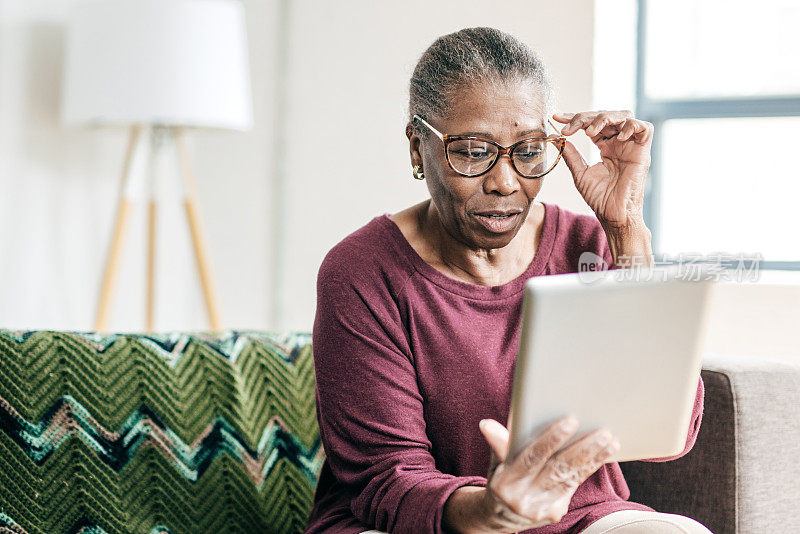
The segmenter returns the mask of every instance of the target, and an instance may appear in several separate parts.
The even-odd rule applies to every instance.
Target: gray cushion
[[[737,357],[708,356],[704,361],[703,379],[706,387],[705,406],[700,432],[693,450],[678,460],[664,463],[632,462],[621,464],[631,491],[631,500],[647,504],[659,511],[683,514],[700,521],[716,534],[778,532],[800,532],[800,515],[796,512],[800,501],[800,366],[764,359]]]

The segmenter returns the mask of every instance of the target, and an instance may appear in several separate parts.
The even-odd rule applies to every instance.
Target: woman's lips
[[[521,213],[514,213],[503,216],[494,216],[486,214],[476,214],[474,215],[484,228],[493,233],[505,233],[512,229],[515,225]]]

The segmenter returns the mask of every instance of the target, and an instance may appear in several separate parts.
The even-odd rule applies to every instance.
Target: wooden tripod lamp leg
[[[176,128],[172,130],[176,145],[184,188],[185,199],[184,203],[190,230],[202,288],[210,323],[213,330],[222,330],[222,324],[219,314],[219,306],[212,278],[206,245],[201,229],[199,211],[193,174],[182,128]]]
[[[127,148],[123,165],[115,223],[103,277],[94,329],[98,331],[106,331],[112,295],[116,279],[121,250],[123,245],[130,207],[132,203],[131,194],[129,188],[130,176],[130,169],[140,133],[140,126],[132,126],[130,130]]]
[[[156,234],[157,204],[156,193],[157,159],[160,155],[161,141],[161,131],[154,127],[151,131],[151,147],[149,157],[149,163],[147,187],[148,205],[147,237],[146,282],[146,332],[153,333],[155,298]]]
[[[154,318],[155,268],[155,254],[156,250],[155,246],[156,236],[156,211],[157,207],[155,197],[150,197],[148,207],[148,227],[147,250],[147,290],[146,313],[146,332],[153,332]]]

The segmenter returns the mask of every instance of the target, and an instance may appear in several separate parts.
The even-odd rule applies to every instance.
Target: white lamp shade
[[[252,127],[252,105],[243,7],[237,0],[95,0],[75,5],[68,31],[61,113],[63,123],[118,124],[138,123],[226,128],[244,130]]]

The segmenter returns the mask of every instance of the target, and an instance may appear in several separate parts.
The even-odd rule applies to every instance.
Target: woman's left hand
[[[577,113],[559,113],[552,116],[556,121],[566,124],[561,133],[567,137],[583,129],[600,151],[602,161],[589,166],[571,142],[566,140],[563,156],[572,174],[576,187],[586,202],[593,210],[607,232],[625,231],[638,226],[643,226],[643,201],[644,185],[651,160],[650,156],[653,134],[653,124],[635,119],[630,111],[592,111]]]

